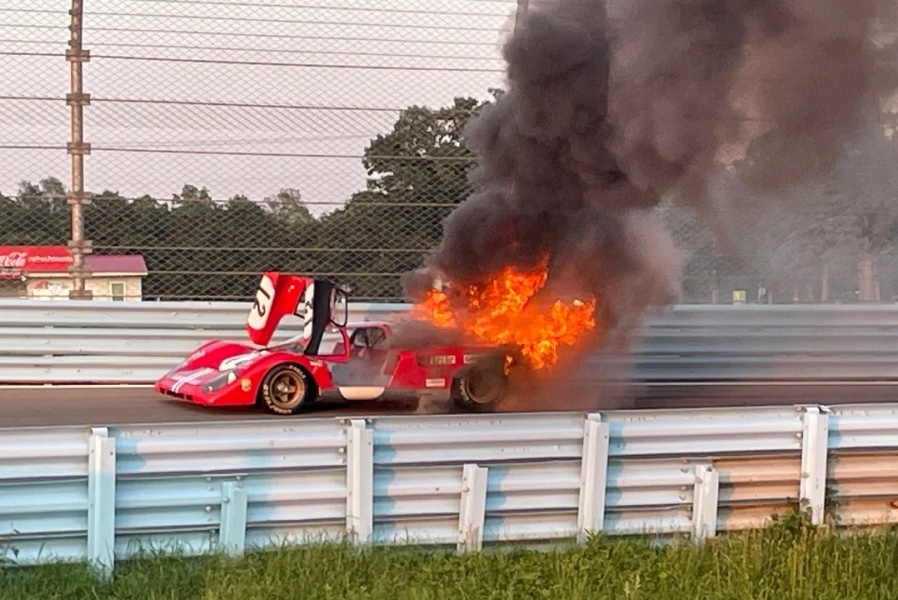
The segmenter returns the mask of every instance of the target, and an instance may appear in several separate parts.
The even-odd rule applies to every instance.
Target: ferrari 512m
[[[512,354],[495,348],[442,345],[410,349],[395,346],[393,325],[386,322],[348,323],[348,306],[346,293],[329,280],[267,271],[262,278],[246,322],[246,328],[251,344],[214,340],[201,345],[182,362],[156,382],[155,389],[159,393],[191,403],[209,406],[245,406],[260,405],[278,415],[293,415],[321,399],[358,400],[430,399],[448,401],[461,410],[484,412],[491,411],[507,392],[508,369],[515,360]],[[281,343],[269,345],[281,320],[288,314],[302,319],[302,334]],[[328,354],[320,353],[324,334],[329,330],[339,333],[339,340]]]

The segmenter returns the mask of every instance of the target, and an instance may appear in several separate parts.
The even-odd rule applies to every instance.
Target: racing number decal
[[[272,307],[272,303],[275,291],[274,285],[271,279],[267,276],[263,276],[258,287],[255,299],[246,322],[252,329],[259,330],[263,329],[267,322]]]

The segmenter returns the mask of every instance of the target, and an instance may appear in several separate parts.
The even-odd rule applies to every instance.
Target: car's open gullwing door
[[[329,325],[344,326],[346,317],[345,293],[329,280],[272,272],[265,272],[262,277],[252,306],[246,319],[246,330],[251,341],[259,346],[268,346],[279,324],[286,315],[293,315],[302,319],[302,333],[300,342],[307,355],[317,355],[325,331]],[[344,314],[339,314],[337,303],[342,300]]]

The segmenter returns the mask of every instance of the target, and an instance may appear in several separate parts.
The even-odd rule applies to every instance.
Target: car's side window
[[[380,328],[370,328],[368,331],[368,344],[369,348],[379,350],[384,348],[386,337],[384,330]]]
[[[367,348],[368,344],[367,337],[367,329],[357,329],[353,334],[350,341],[352,347],[359,348]]]

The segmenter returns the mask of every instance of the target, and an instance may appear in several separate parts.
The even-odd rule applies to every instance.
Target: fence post
[[[248,493],[236,482],[225,482],[222,486],[221,520],[219,534],[219,545],[223,548],[227,555],[233,557],[242,555],[245,550],[245,543],[247,522],[248,500]]]
[[[828,451],[829,411],[826,407],[813,406],[804,408],[802,438],[801,472],[799,498],[802,505],[810,509],[811,524],[818,525],[823,523],[825,512],[825,499],[827,475]]]
[[[601,414],[589,414],[584,426],[583,453],[581,467],[580,491],[578,515],[578,538],[582,543],[591,532],[604,530],[604,521],[610,437],[610,424],[601,421]]]
[[[696,542],[712,537],[717,533],[719,490],[719,472],[711,465],[696,465],[695,470],[695,479],[692,518],[693,523],[692,540]]]
[[[459,524],[457,549],[458,553],[474,552],[482,550],[485,520],[488,474],[488,468],[481,467],[476,464],[465,464],[463,468],[462,487],[460,502]]]
[[[89,452],[88,461],[88,514],[87,547],[88,561],[93,569],[102,577],[109,578],[114,570],[115,548],[116,451],[115,439],[109,437],[107,427],[92,428],[88,443]]]
[[[91,274],[85,264],[84,256],[92,251],[90,240],[84,240],[84,222],[83,207],[91,202],[89,196],[85,191],[84,178],[84,156],[90,154],[90,144],[84,142],[83,107],[90,104],[90,95],[83,93],[82,64],[90,61],[90,52],[82,48],[83,0],[72,0],[70,12],[71,19],[69,48],[66,52],[66,58],[71,66],[71,91],[66,97],[66,104],[71,107],[71,140],[67,145],[67,152],[72,158],[70,191],[67,195],[67,201],[71,208],[72,221],[69,248],[72,253],[73,261],[70,270],[74,280],[74,285],[69,297],[73,299],[92,299],[92,293],[86,289],[85,278]]]
[[[355,542],[363,544],[369,542],[373,533],[373,431],[368,428],[365,419],[352,419],[347,434],[347,500],[346,523],[347,533],[352,536]]]

